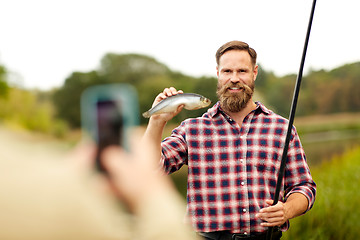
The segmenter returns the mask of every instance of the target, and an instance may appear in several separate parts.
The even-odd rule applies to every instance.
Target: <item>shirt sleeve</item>
[[[310,210],[314,204],[316,192],[316,185],[312,178],[308,164],[306,158],[305,153],[303,149],[298,135],[295,128],[293,130],[293,136],[290,142],[289,146],[287,162],[285,172],[285,179],[284,183],[285,195],[285,200],[293,193],[297,192],[303,194],[308,200],[308,207],[306,212]]]
[[[161,145],[162,147],[161,163],[163,164],[165,172],[168,174],[172,173],[178,170],[185,164],[187,164],[188,154],[188,150],[186,141],[185,130],[185,123],[183,122],[182,124],[173,130],[171,136],[164,139]]]

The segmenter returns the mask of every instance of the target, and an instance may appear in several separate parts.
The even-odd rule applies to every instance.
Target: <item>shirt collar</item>
[[[265,115],[271,114],[272,111],[265,107],[260,101],[256,101],[255,103],[257,106],[255,110],[256,111],[261,111],[265,114],[267,114]]]

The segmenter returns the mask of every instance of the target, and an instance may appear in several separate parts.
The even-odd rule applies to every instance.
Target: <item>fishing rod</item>
[[[277,180],[276,188],[273,202],[273,206],[277,204],[279,199],[280,191],[282,184],[283,177],[284,177],[286,161],[291,134],[291,132],[295,116],[296,109],[300,88],[303,72],[307,49],[310,35],[313,18],[316,4],[316,0],[313,0],[310,16],[308,24],[307,32],[300,65],[299,72],[297,76],[296,83],[293,96],[290,113],[289,118],[287,133],[283,150],[281,162]],[[274,227],[269,227],[266,238],[266,240],[271,240]]]

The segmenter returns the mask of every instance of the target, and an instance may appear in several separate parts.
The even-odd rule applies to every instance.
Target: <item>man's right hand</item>
[[[171,88],[165,88],[162,92],[158,94],[153,103],[152,106],[153,107],[160,102],[168,97],[173,96],[178,94],[182,94],[184,92],[181,90],[177,90],[173,87],[169,87]],[[180,105],[176,111],[171,113],[166,113],[158,114],[151,116],[151,120],[154,121],[161,121],[166,123],[178,114],[180,113],[183,108],[183,105]]]
[[[145,141],[148,146],[151,147],[155,153],[156,151],[157,159],[160,159],[161,155],[161,144],[163,133],[166,123],[179,113],[183,109],[183,105],[180,105],[176,111],[171,113],[165,113],[153,115],[151,116],[142,141]],[[160,102],[168,97],[179,94],[181,94],[184,92],[181,90],[177,90],[173,87],[165,88],[162,93],[158,94],[153,103],[153,107]]]

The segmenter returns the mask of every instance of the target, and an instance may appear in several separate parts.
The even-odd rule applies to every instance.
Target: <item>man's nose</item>
[[[230,81],[236,83],[234,82],[239,82],[240,80],[240,74],[237,72],[233,72],[230,78]]]

